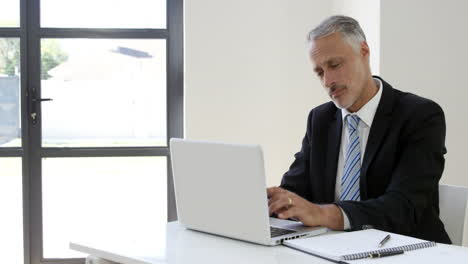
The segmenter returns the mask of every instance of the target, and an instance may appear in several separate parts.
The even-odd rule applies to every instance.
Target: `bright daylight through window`
[[[164,227],[168,219],[175,216],[175,209],[168,209],[168,205],[174,204],[168,167],[169,153],[167,141],[171,137],[182,137],[183,67],[182,0],[2,0],[0,11],[0,206],[5,212],[0,221],[0,263],[27,264],[75,263],[86,255],[69,249],[69,242],[84,238],[94,240],[114,236],[117,230],[123,239],[140,240],[150,236],[153,243],[164,243]]]

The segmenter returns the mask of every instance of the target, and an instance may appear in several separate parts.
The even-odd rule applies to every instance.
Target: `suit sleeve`
[[[371,225],[378,229],[404,234],[410,234],[421,220],[424,211],[433,202],[433,196],[438,189],[438,183],[444,169],[445,139],[445,118],[442,110],[435,102],[430,102],[419,105],[405,127],[401,132],[402,144],[401,154],[395,165],[389,185],[384,194],[377,198],[358,202],[352,201],[342,201],[337,203],[348,215],[352,229],[359,230],[365,225]]]
[[[310,141],[311,125],[311,121],[313,114],[313,109],[309,114],[307,124],[306,134],[302,141],[302,145],[300,151],[295,154],[294,158],[295,158],[288,171],[283,175],[280,187],[295,193],[302,197],[308,197],[306,188],[309,184],[309,178],[310,150]]]

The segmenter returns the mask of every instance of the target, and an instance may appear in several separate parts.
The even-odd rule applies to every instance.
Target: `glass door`
[[[0,11],[0,202],[9,213],[0,221],[0,248],[5,249],[0,261],[8,263],[84,263],[84,255],[68,249],[70,241],[113,240],[117,234],[120,239],[134,240],[150,235],[164,239],[163,228],[168,219],[173,221],[176,216],[169,162],[168,138],[182,136],[183,73],[182,0],[105,0],[97,1],[87,0],[73,1],[51,0],[5,0]]]
[[[27,179],[23,175],[24,149],[22,115],[22,91],[21,64],[22,59],[21,48],[23,44],[20,23],[20,0],[4,0],[0,9],[0,207],[3,212],[0,221],[0,247],[2,251],[1,261],[5,263],[24,263],[26,253],[25,248],[27,241],[24,236],[27,230],[23,209],[25,205],[23,199],[27,194],[27,189],[23,189],[23,182]]]

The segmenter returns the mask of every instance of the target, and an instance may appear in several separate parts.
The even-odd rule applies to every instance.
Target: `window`
[[[0,246],[8,253],[2,255],[2,262],[31,264],[48,263],[71,263],[84,262],[83,255],[68,249],[68,243],[75,239],[87,239],[110,234],[120,227],[119,234],[134,238],[146,232],[156,232],[156,226],[176,217],[169,163],[168,139],[172,137],[182,137],[183,103],[183,14],[182,0],[87,0],[73,1],[51,0],[5,0],[0,11],[0,190],[2,204],[10,213],[0,221]]]
[[[0,27],[8,28],[9,27],[19,27],[20,21],[20,4],[19,0],[3,0],[2,3],[2,7],[0,10]]]
[[[0,228],[0,232],[2,235],[0,238],[0,246],[2,249],[2,262],[7,263],[23,263],[23,222],[22,199],[23,194],[22,189],[22,181],[21,172],[22,174],[21,158],[17,157],[12,158],[0,158],[0,199],[1,207],[3,211]]]

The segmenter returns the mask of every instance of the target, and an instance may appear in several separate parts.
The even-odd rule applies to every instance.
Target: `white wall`
[[[439,103],[446,113],[447,131],[446,144],[448,151],[446,158],[446,168],[441,182],[451,184],[468,186],[468,162],[466,161],[468,145],[466,137],[468,130],[466,99],[468,95],[468,91],[465,78],[467,70],[468,52],[468,17],[466,13],[468,9],[468,1],[460,0],[415,0],[411,1],[398,0],[382,1],[381,6],[381,75],[398,89],[412,92],[431,99]]]
[[[260,144],[264,147],[268,185],[278,185],[283,174],[292,162],[294,153],[299,150],[305,131],[307,115],[310,109],[329,100],[313,73],[311,65],[308,60],[305,39],[307,32],[330,14],[333,2],[325,0],[298,0],[294,1],[274,0],[247,0],[225,1],[215,0],[185,1],[185,120],[186,138]]]

